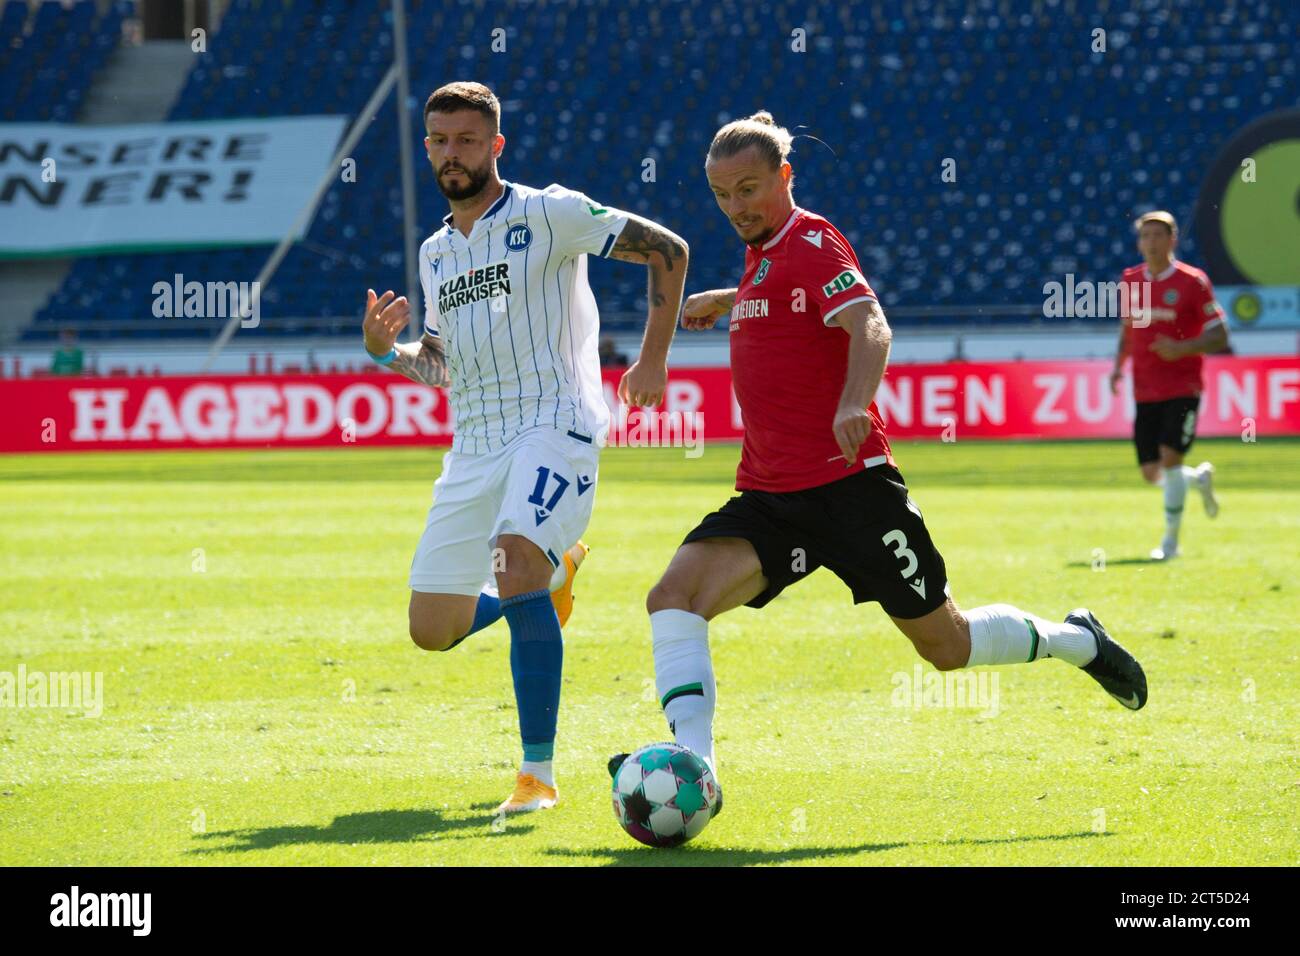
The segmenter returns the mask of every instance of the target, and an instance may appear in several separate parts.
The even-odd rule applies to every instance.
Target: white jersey
[[[442,338],[451,378],[450,393],[454,425],[453,451],[474,455],[496,451],[529,427],[555,428],[603,445],[610,418],[602,391],[598,352],[598,310],[587,280],[587,254],[607,256],[628,219],[624,213],[598,205],[582,194],[554,184],[543,190],[505,182],[503,195],[477,219],[468,238],[453,227],[451,215],[421,246],[419,260],[425,303],[425,332]]]

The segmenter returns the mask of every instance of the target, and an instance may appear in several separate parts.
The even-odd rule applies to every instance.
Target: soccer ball
[[[699,834],[720,808],[721,793],[713,774],[706,762],[690,750],[675,743],[662,742],[645,746],[628,756],[613,778],[612,801],[615,815],[625,831],[643,844],[658,847],[670,847],[682,844]]]

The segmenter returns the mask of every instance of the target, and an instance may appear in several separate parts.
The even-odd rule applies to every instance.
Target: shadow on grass
[[[492,817],[448,817],[438,810],[409,809],[372,811],[338,816],[327,826],[309,825],[290,825],[209,832],[195,835],[198,840],[234,840],[231,845],[198,847],[187,852],[198,854],[211,854],[272,849],[288,846],[312,844],[370,844],[416,842],[428,842],[438,839],[461,839],[526,833],[533,829],[532,824],[521,826],[514,823],[504,830],[494,831]]]
[[[745,866],[789,862],[812,861],[899,848],[909,845],[904,843],[893,843],[835,847],[800,847],[776,850],[718,848],[694,845],[664,849],[639,846],[581,851],[552,848],[543,852],[550,856],[587,861],[607,866]]]
[[[1169,562],[1155,560],[1149,557],[1114,558],[1106,558],[1102,566],[1103,570],[1112,566],[1128,566],[1137,565],[1141,566],[1154,565],[1164,566]],[[1094,566],[1092,561],[1072,561],[1065,564],[1065,568],[1078,569],[1090,569]]]
[[[1106,832],[1079,831],[1073,833],[1019,836],[983,839],[969,838],[931,842],[864,844],[853,846],[826,846],[794,847],[780,850],[736,849],[691,845],[669,849],[658,849],[640,846],[582,851],[551,848],[544,851],[547,855],[574,860],[585,860],[605,866],[747,866],[783,863],[817,862],[829,859],[910,847],[937,846],[972,846],[1073,840],[1109,836]]]
[[[980,839],[970,838],[965,838],[917,844],[915,845],[948,846],[970,846],[1050,841],[1061,841],[1079,839],[1087,839],[1112,836],[1109,832],[1097,832],[1089,830],[1070,833]]]

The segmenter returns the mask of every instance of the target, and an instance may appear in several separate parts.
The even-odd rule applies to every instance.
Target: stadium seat
[[[1127,224],[1140,208],[1158,203],[1189,218],[1207,156],[1260,111],[1297,102],[1297,62],[1287,4],[1260,5],[1246,25],[1206,0],[1167,10],[1118,11],[1111,17],[1106,55],[1090,52],[1091,17],[1058,4],[1020,8],[995,0],[973,0],[958,17],[930,0],[862,17],[861,8],[828,0],[773,0],[758,19],[744,0],[664,6],[652,0],[520,4],[506,26],[507,56],[491,50],[493,5],[485,0],[408,0],[408,44],[413,76],[409,120],[418,125],[426,93],[451,78],[475,78],[490,83],[503,103],[504,177],[542,186],[557,181],[664,222],[691,241],[690,288],[734,285],[743,254],[700,176],[704,152],[718,123],[765,108],[799,135],[794,148],[798,203],[828,216],[856,245],[865,271],[888,307],[988,305],[989,311],[1033,301],[1046,276],[1023,272],[1030,260],[1044,273],[1063,267],[1089,278],[1111,280],[1135,257]],[[344,0],[233,0],[204,58],[197,60],[169,115],[174,120],[331,113],[356,117],[393,59],[390,9]],[[392,96],[354,151],[362,177],[328,191],[305,240],[294,247],[263,301],[264,322],[309,333],[329,333],[365,286],[402,289],[401,192]],[[71,119],[121,30],[121,4],[99,17],[89,0],[66,7],[9,0],[0,12],[0,113],[6,121]],[[25,335],[50,340],[65,322],[112,327],[151,316],[147,278],[162,260],[110,254],[80,259]],[[644,278],[625,266],[600,263],[589,273],[608,326],[631,328],[643,321]],[[253,277],[271,250],[258,247],[165,257],[208,275]],[[416,213],[424,231],[433,231],[446,210],[419,156]],[[772,34],[771,23],[805,29],[806,52],[796,52],[789,29]],[[945,158],[956,161],[956,183],[939,178]],[[1180,249],[1194,261],[1197,237],[1187,231]],[[163,335],[211,335],[178,323]],[[646,157],[656,160],[655,182],[640,179]]]

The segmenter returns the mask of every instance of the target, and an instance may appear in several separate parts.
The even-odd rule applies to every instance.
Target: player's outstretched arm
[[[689,247],[683,239],[661,225],[628,213],[629,218],[609,254],[611,258],[648,265],[648,319],[639,357],[619,381],[619,399],[630,405],[655,406],[662,401],[667,381],[667,354],[674,333],[681,302],[689,256]]]
[[[394,298],[394,292],[388,291],[378,298],[373,290],[368,290],[363,332],[366,351],[376,360],[413,381],[433,387],[447,387],[450,382],[443,344],[438,337],[426,332],[417,343],[397,344],[396,338],[409,322],[410,313],[409,302],[405,297]]]
[[[738,290],[733,288],[694,293],[687,298],[683,308],[682,326],[687,330],[700,331],[711,329],[719,318],[729,313],[733,307]]]
[[[850,334],[850,342],[846,379],[833,424],[834,434],[848,465],[856,461],[859,447],[865,442],[873,426],[867,409],[873,400],[887,364],[892,335],[882,308],[876,300],[867,300],[847,306],[834,316],[834,321]]]

